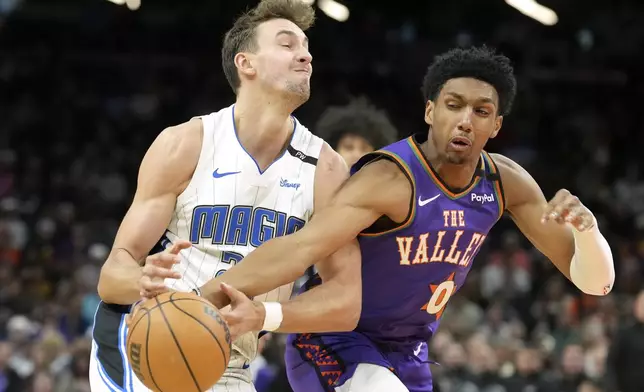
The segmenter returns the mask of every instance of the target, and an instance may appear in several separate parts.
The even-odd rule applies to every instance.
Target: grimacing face
[[[259,83],[261,89],[285,93],[301,103],[306,102],[310,95],[310,79],[312,72],[312,57],[308,49],[308,39],[302,30],[291,21],[284,19],[272,19],[262,23],[257,27],[255,32],[256,48],[255,52],[240,52],[235,57],[235,62],[239,71],[242,75],[242,83],[247,82]]]
[[[478,160],[481,152],[489,139],[496,136],[501,128],[503,117],[499,115],[499,99],[496,89],[490,84],[477,79],[464,77],[451,79],[446,82],[435,101],[429,100],[426,105],[425,118],[426,123],[432,127],[431,139],[439,155],[452,164],[463,164]]]

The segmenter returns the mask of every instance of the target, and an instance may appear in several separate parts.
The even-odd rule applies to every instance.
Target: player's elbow
[[[101,268],[100,272],[97,288],[98,295],[103,302],[108,303],[114,303],[114,293],[111,289],[113,286],[110,281],[111,279],[109,268],[105,265]]]
[[[138,278],[140,269],[137,269],[137,273],[133,273],[132,269],[125,271],[121,268],[112,260],[108,259],[101,268],[97,288],[97,292],[101,300],[106,303],[113,304],[129,305],[137,301],[140,297],[138,287]]]
[[[593,282],[588,282],[578,283],[574,282],[577,288],[585,294],[589,295],[598,296],[604,296],[609,294],[612,290],[614,283],[615,278],[613,274],[613,276],[599,281]]]
[[[117,283],[114,281],[115,275],[113,270],[114,268],[108,260],[101,268],[97,287],[97,291],[100,298],[103,302],[108,303],[117,303],[118,301]]]
[[[349,331],[353,331],[357,326],[360,318],[361,310],[361,297],[360,295],[355,298],[347,298],[347,303],[343,305],[339,313],[342,315],[341,319],[342,319],[340,327],[343,329],[337,332]]]
[[[615,271],[613,266],[607,267],[602,272],[591,268],[586,268],[580,267],[579,263],[575,260],[571,263],[570,274],[571,280],[576,287],[585,294],[596,296],[605,296],[611,292],[615,281]]]
[[[337,328],[341,328],[336,332],[353,331],[357,326],[360,318],[362,307],[362,292],[360,274],[342,280],[341,285],[338,292],[342,293],[341,297],[337,299],[335,313],[340,317],[335,317],[338,323]]]

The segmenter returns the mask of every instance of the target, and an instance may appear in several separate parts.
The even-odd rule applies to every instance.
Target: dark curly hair
[[[347,106],[333,106],[326,109],[321,116],[315,126],[315,133],[329,143],[332,148],[336,149],[340,140],[347,135],[353,135],[362,137],[370,143],[375,149],[379,149],[396,141],[398,137],[397,131],[385,112],[377,109],[364,97],[360,97],[352,100]]]
[[[516,80],[511,62],[505,55],[497,54],[493,49],[484,46],[480,47],[473,47],[465,49],[459,48],[454,49],[435,57],[434,61],[429,67],[423,81],[422,91],[425,102],[436,99],[447,80],[463,77],[468,77],[483,81],[493,86],[496,90],[499,97],[499,115],[506,115],[510,113],[516,94]]]

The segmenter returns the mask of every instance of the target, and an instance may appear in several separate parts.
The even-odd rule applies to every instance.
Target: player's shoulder
[[[538,197],[541,193],[541,189],[529,172],[518,163],[510,158],[498,153],[489,153],[498,169],[502,184],[506,200],[506,207],[510,208],[515,205],[530,201]]]
[[[323,142],[321,147],[320,154],[318,160],[318,170],[330,172],[339,172],[348,174],[348,167],[345,161],[340,154],[333,149],[327,142]]]
[[[159,152],[165,154],[170,159],[175,158],[179,159],[184,158],[188,158],[194,155],[198,156],[200,151],[203,137],[203,124],[201,118],[193,118],[183,123],[167,127],[160,133],[154,143],[157,144]]]
[[[349,171],[345,161],[329,144],[323,141],[316,167],[315,176],[315,188],[320,190],[328,188],[338,188],[349,176]]]
[[[526,176],[529,176],[528,172],[519,164],[510,158],[498,153],[488,153],[497,167],[500,175],[505,186],[506,182],[512,183],[517,181],[521,182],[526,180]]]
[[[181,193],[192,176],[198,163],[201,150],[202,138],[202,129],[201,120],[195,118],[183,123],[165,128],[157,137],[148,150],[141,164],[139,172],[139,184],[157,184],[159,178],[163,178],[165,183],[162,188],[178,189],[177,193]]]
[[[365,190],[370,190],[374,192],[380,192],[394,188],[406,190],[413,188],[413,176],[398,159],[389,154],[380,153],[380,150],[366,155],[353,165],[352,172],[351,181]]]

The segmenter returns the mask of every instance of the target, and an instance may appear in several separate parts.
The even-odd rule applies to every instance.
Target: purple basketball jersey
[[[504,203],[498,170],[488,153],[481,154],[476,172],[469,186],[456,192],[450,189],[442,182],[421,151],[422,135],[409,137],[363,157],[352,169],[353,174],[366,164],[380,158],[390,159],[397,164],[413,183],[413,194],[410,203],[410,213],[405,222],[398,226],[384,217],[358,237],[362,253],[362,312],[357,328],[352,332],[346,333],[294,335],[290,337],[286,355],[289,376],[295,392],[306,391],[333,391],[333,386],[340,385],[350,378],[358,363],[371,363],[387,367],[397,374],[411,392],[430,392],[432,388],[425,343],[432,337],[439,325],[441,316],[451,296],[462,287],[475,257],[492,227],[503,214]],[[299,381],[306,379],[306,372],[316,375],[321,389],[309,387],[298,387]]]

